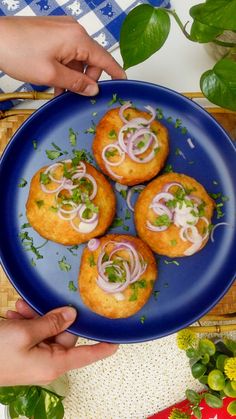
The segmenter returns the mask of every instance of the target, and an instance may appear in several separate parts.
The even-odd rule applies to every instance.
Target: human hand
[[[44,385],[49,383],[67,371],[73,369],[80,368],[107,357],[115,353],[118,347],[117,345],[105,343],[98,343],[93,345],[75,346],[77,337],[69,333],[63,331],[73,323],[76,317],[76,310],[70,307],[64,307],[53,310],[43,316],[39,316],[22,300],[18,300],[16,304],[16,311],[7,311],[7,320],[0,321],[0,340],[1,344],[0,359],[0,386],[23,385],[33,384]]]
[[[0,68],[10,76],[16,79],[35,84],[44,85],[55,87],[55,93],[60,93],[65,89],[88,96],[94,95],[98,93],[98,86],[96,82],[99,78],[103,70],[113,78],[121,79],[126,78],[125,72],[109,53],[88,35],[84,28],[80,25],[72,18],[67,16],[59,17],[16,17],[9,16],[5,17],[0,17]]]

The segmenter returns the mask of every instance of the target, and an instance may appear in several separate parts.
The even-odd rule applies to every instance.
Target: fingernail
[[[62,314],[63,317],[66,322],[68,322],[74,320],[75,320],[75,319],[77,315],[77,313],[75,309],[71,307],[67,307],[63,309]]]
[[[87,85],[87,86],[82,93],[83,94],[89,96],[93,96],[97,94],[99,90],[98,87],[98,85],[94,83],[95,84],[91,84]]]
[[[122,79],[127,79],[127,76],[125,72],[124,72],[121,78]]]

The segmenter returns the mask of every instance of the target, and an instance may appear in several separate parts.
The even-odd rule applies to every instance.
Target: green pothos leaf
[[[163,46],[168,36],[170,29],[170,19],[168,14],[163,8],[155,8],[149,5],[146,4],[140,5],[131,10],[124,21],[121,29],[120,38],[120,45],[121,53],[124,63],[124,69],[131,67],[144,61]]]
[[[192,7],[190,10],[190,15],[196,20],[200,21],[201,23],[219,28],[231,30],[236,30],[236,0],[209,0],[204,3],[202,3]]]
[[[60,397],[43,389],[42,388],[40,398],[36,407],[34,414],[34,419],[63,419],[64,415],[64,408]]]
[[[210,101],[218,105],[232,110],[236,110],[236,62],[227,58],[224,58],[217,63],[212,69],[205,72],[201,77],[200,82],[200,86],[203,93]]]
[[[223,32],[223,29],[215,28],[217,27],[207,25],[200,22],[196,20],[194,20],[192,25],[191,28],[190,34],[191,40],[197,42],[201,43],[205,43],[209,42],[213,40]]]

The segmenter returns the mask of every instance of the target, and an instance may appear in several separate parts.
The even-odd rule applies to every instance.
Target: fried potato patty
[[[92,201],[93,204],[98,207],[98,223],[94,230],[88,233],[81,233],[76,231],[72,226],[69,221],[59,218],[55,206],[55,193],[46,193],[42,190],[40,180],[40,175],[45,172],[47,166],[42,168],[36,172],[31,181],[29,194],[26,206],[26,214],[29,222],[34,229],[43,237],[49,240],[66,245],[73,245],[82,243],[94,237],[104,234],[104,233],[110,225],[115,215],[116,201],[114,193],[111,186],[104,176],[88,163],[86,163],[86,172],[96,180],[97,186],[97,193],[95,197]]]
[[[78,284],[81,297],[85,305],[89,307],[93,311],[105,317],[112,318],[125,318],[133,315],[142,308],[149,298],[152,292],[154,283],[157,278],[157,267],[156,262],[151,250],[143,241],[136,237],[125,235],[108,235],[101,238],[99,246],[96,250],[92,251],[87,247],[84,249],[81,260]],[[145,272],[140,277],[137,281],[130,285],[122,292],[123,296],[123,300],[117,300],[115,294],[108,293],[104,291],[97,285],[98,271],[97,265],[98,259],[104,245],[110,241],[131,243],[140,254],[147,264]],[[112,245],[108,244],[106,250],[108,253],[112,251]],[[127,252],[123,251],[123,257],[127,257]]]
[[[193,243],[185,237],[181,236],[181,225],[177,226],[172,219],[172,223],[165,215],[159,218],[151,207],[154,197],[165,189],[165,185],[174,182],[181,184],[187,193],[182,192],[181,188],[177,186],[172,186],[169,190],[175,196],[172,201],[167,202],[169,209],[173,210],[177,205],[181,216],[181,207],[186,212],[182,217],[188,213],[189,220],[188,222],[189,230],[193,229],[192,224],[197,230],[203,239],[198,251],[204,247],[208,240],[209,236],[209,227],[208,223],[210,224],[214,209],[214,202],[201,184],[191,177],[177,173],[169,173],[161,176],[150,182],[140,194],[136,203],[134,217],[136,229],[139,236],[142,239],[149,245],[154,252],[171,257],[190,256],[189,250]],[[151,231],[147,226],[147,220],[154,225],[162,225],[161,221],[169,227],[162,231]],[[192,197],[191,205],[187,196]],[[197,215],[199,220],[195,223]],[[190,208],[195,202],[195,206]],[[192,234],[190,230],[190,239]]]
[[[155,120],[151,124],[151,129],[157,136],[158,144],[154,158],[146,163],[141,163],[134,161],[125,152],[125,160],[118,166],[108,166],[116,176],[113,176],[108,170],[102,156],[103,148],[117,142],[118,134],[124,124],[119,115],[120,108],[115,108],[108,111],[100,121],[96,128],[96,133],[92,147],[94,156],[99,166],[103,172],[114,180],[126,185],[135,185],[149,180],[158,174],[164,165],[169,152],[169,146],[168,131],[162,124]],[[133,108],[129,108],[124,111],[124,116],[129,118],[129,120],[139,117],[150,119],[150,114],[138,110]],[[148,150],[139,157],[146,157]],[[116,162],[116,157],[112,159]]]

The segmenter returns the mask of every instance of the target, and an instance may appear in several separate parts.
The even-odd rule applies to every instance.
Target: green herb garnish
[[[72,146],[76,146],[77,136],[77,135],[72,128],[69,128],[69,141],[71,145]]]
[[[177,245],[177,241],[174,239],[173,238],[170,242],[171,246],[176,246]]]
[[[29,223],[25,223],[21,226],[21,230],[22,229],[30,228],[31,226],[31,224]]]
[[[125,199],[127,198],[127,190],[123,189],[119,192],[121,196]]]
[[[76,292],[77,291],[77,287],[75,286],[73,281],[71,279],[68,284],[68,289],[73,292]]]
[[[115,130],[113,128],[108,134],[109,139],[113,139],[112,140],[117,138],[117,134]]]
[[[169,227],[171,223],[171,221],[169,217],[167,216],[169,215],[164,214],[159,216],[155,219],[155,220],[153,224],[156,226],[165,226]]]
[[[161,108],[157,108],[156,111],[157,120],[158,119],[160,120],[163,119],[164,115],[163,116],[163,112]]]
[[[28,232],[23,232],[19,233],[19,235],[20,238],[25,250],[28,251],[32,251],[35,255],[37,259],[42,259],[43,257],[38,250],[38,249],[43,247],[47,242],[47,241],[42,244],[41,246],[35,247],[32,236],[30,237]]]
[[[52,160],[56,159],[63,155],[64,154],[60,151],[56,150],[46,150],[46,154],[49,159]]]
[[[32,142],[34,150],[37,150],[37,142],[38,141],[34,140]]]
[[[85,130],[84,131],[85,134],[95,134],[96,132],[96,126],[94,122],[92,120],[92,123],[91,127],[90,127]]]
[[[73,251],[76,250],[79,248],[79,245],[74,245],[71,247],[66,249],[74,256],[78,256],[76,255],[78,254]]]
[[[64,255],[60,261],[58,261],[58,264],[61,271],[67,272],[71,270],[71,266],[68,262],[67,264],[66,258]]]
[[[164,263],[167,265],[172,264],[176,264],[174,265],[179,266],[180,265],[178,261],[174,260],[169,261],[171,260],[164,260]]]
[[[173,166],[171,164],[167,164],[164,169],[163,171],[164,173],[168,173],[173,172]]]
[[[182,120],[178,118],[177,117],[175,124],[175,128],[177,128],[181,127],[182,123]]]
[[[117,102],[118,98],[117,97],[117,93],[116,93],[112,95],[112,99],[109,101],[107,105],[110,106],[111,106],[115,103]]]
[[[95,259],[94,261],[94,256],[92,253],[89,257],[88,262],[89,260],[89,266],[91,267],[96,266]]]
[[[129,231],[129,226],[125,225],[122,226],[124,227],[122,227],[124,231]]]
[[[51,180],[48,174],[46,173],[40,173],[40,183],[44,184],[45,185],[49,184],[51,181]]]
[[[129,210],[127,209],[126,208],[125,215],[125,220],[127,220],[131,219],[131,214]]]
[[[112,223],[110,228],[112,228],[119,227],[123,225],[123,220],[120,218],[115,218]]]
[[[146,316],[144,315],[140,317],[140,321],[143,325],[146,319]]]
[[[96,99],[90,99],[90,103],[93,105],[96,104]]]
[[[132,293],[129,299],[129,301],[133,301],[137,300],[138,296],[138,291],[139,289],[143,289],[147,287],[147,283],[146,279],[142,279],[140,280],[139,280],[130,285],[131,290],[132,288]]]
[[[156,301],[160,293],[160,291],[155,291],[154,289],[153,294],[154,298]]]
[[[20,183],[19,182],[18,187],[21,187],[22,188],[26,186],[28,182],[23,178],[21,178]]]
[[[35,201],[35,202],[39,209],[44,205],[44,200],[39,200]]]

